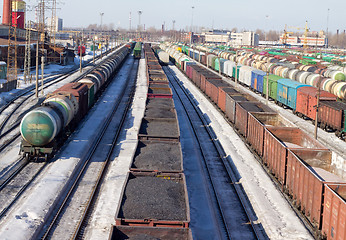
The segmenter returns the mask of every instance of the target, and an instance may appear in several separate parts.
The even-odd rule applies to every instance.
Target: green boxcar
[[[237,78],[239,81],[239,73],[240,69],[242,66],[243,65],[238,65],[237,68]],[[235,74],[236,70],[234,65],[232,72],[233,77],[235,77]]]
[[[223,72],[224,67],[224,63],[226,60],[222,58],[221,57],[219,62],[219,59],[216,59],[215,62],[215,70],[218,71],[219,71],[219,70],[221,66],[221,72]]]
[[[213,57],[212,60],[212,64],[211,65],[212,69],[216,70],[215,69],[215,61],[219,58],[217,57]]]
[[[96,45],[91,45],[90,48],[91,51],[95,51],[93,50],[97,51],[98,49],[98,44],[94,44]]]
[[[276,102],[277,98],[277,81],[280,79],[282,79],[282,77],[277,75],[271,74],[268,76],[269,84],[268,82],[269,90],[269,97],[275,100]],[[265,96],[267,91],[266,92],[267,82],[267,76],[265,76],[264,79],[263,84],[264,82],[263,91],[264,96]]]
[[[182,47],[182,52],[186,54],[187,55],[188,55],[189,47],[184,45]]]
[[[137,42],[134,48],[133,52],[134,58],[140,59],[141,58],[142,44],[141,42]]]

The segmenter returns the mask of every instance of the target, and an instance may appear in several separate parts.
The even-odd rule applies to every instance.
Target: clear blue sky
[[[338,29],[342,32],[346,27],[345,13],[346,7],[346,0],[289,0],[285,1],[261,0],[180,0],[169,1],[163,0],[134,0],[130,1],[104,0],[57,0],[59,9],[56,14],[64,20],[64,26],[69,27],[74,27],[79,26],[86,27],[90,24],[96,23],[100,24],[100,12],[104,12],[103,23],[107,24],[112,23],[123,28],[129,28],[129,12],[132,12],[132,28],[138,25],[138,9],[143,11],[141,22],[146,25],[146,28],[153,26],[160,29],[162,23],[166,21],[166,29],[172,29],[172,20],[176,20],[175,29],[181,29],[191,25],[192,13],[192,6],[194,6],[193,15],[193,24],[198,26],[213,27],[216,29],[226,28],[231,29],[236,26],[239,30],[245,29],[249,30],[264,29],[284,30],[284,25],[302,27],[305,25],[305,21],[308,20],[311,31],[326,30],[327,26],[327,12],[329,7],[329,31],[334,32]],[[34,5],[39,1],[35,0],[27,0],[27,5]],[[33,12],[29,16],[33,20]],[[2,3],[1,5],[1,16],[2,14]],[[51,16],[50,12],[47,16]]]

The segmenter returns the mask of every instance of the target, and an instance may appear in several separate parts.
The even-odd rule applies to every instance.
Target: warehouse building
[[[253,32],[245,32],[239,33],[222,30],[212,30],[214,31],[203,32],[202,34],[205,43],[208,43],[223,44],[236,47],[239,46],[258,46],[259,42],[259,35]]]
[[[307,46],[312,46],[323,47],[327,45],[328,41],[327,42],[327,37],[325,36],[323,31],[318,32],[320,33],[313,32],[306,36],[306,40],[304,35],[300,36],[294,36],[289,34],[288,33],[286,37],[285,36],[283,33],[280,37],[280,43],[282,44],[286,42],[286,44],[294,46],[303,46],[305,41]]]

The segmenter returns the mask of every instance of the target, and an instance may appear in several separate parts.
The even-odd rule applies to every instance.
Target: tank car
[[[123,59],[124,59],[130,50],[125,46],[119,50],[113,58],[87,75],[77,82],[66,84],[52,93],[48,95],[40,107],[36,108],[29,112],[22,118],[20,126],[20,131],[22,139],[20,151],[27,159],[42,158],[48,159],[58,148],[70,134],[79,121],[87,114],[88,110],[93,104],[95,100],[95,96],[103,86],[106,81],[110,78]]]

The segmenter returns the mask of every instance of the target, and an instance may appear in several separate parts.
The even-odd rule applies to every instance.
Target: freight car
[[[29,112],[22,118],[20,126],[20,131],[22,139],[20,151],[27,159],[42,158],[46,160],[56,151],[58,146],[62,143],[79,121],[84,117],[95,100],[95,96],[121,63],[128,53],[130,49],[126,46],[119,49],[109,60],[77,82],[73,83],[68,83],[47,96],[41,106]]]
[[[190,219],[185,176],[183,172],[181,144],[179,138],[179,130],[176,112],[171,90],[168,81],[164,81],[164,73],[149,45],[145,43],[144,50],[147,61],[147,72],[149,85],[144,118],[143,117],[138,136],[138,143],[136,153],[132,160],[132,164],[126,180],[126,186],[123,188],[121,201],[116,212],[115,224],[112,228],[110,239],[193,239],[189,226]]]
[[[345,239],[346,235],[345,221],[346,217],[346,182],[340,176],[336,175],[336,171],[331,164],[332,152],[318,142],[271,110],[257,105],[254,99],[224,83],[217,84],[219,91],[216,99],[216,91],[211,90],[215,85],[214,80],[204,79],[207,83],[201,84],[203,78],[211,71],[194,64],[185,65],[185,70],[182,63],[180,67],[186,74],[226,115],[244,137],[245,141],[252,147],[261,159],[261,162],[276,181],[296,208],[303,213],[315,231],[315,236],[319,239]],[[281,90],[282,102],[291,101],[289,105],[297,109],[303,107],[306,114],[314,115],[315,93],[316,89],[308,86],[301,85],[290,80],[285,83],[280,86],[271,86],[272,90],[276,88]],[[329,105],[327,109],[334,108],[334,116],[338,110],[342,112],[342,118],[337,118],[332,124],[337,128],[345,128],[340,123],[345,117],[345,107],[339,102],[335,102],[335,96],[322,92],[321,111],[325,105]],[[309,97],[311,102],[307,102],[296,107],[293,97],[297,99],[304,98],[305,102]],[[279,85],[281,79],[272,76],[272,84]],[[325,115],[332,114],[326,111]],[[288,92],[289,87],[292,94]]]
[[[336,136],[344,140],[346,139],[346,131],[345,112],[346,104],[342,102],[334,103],[338,98],[343,98],[346,84],[345,82],[338,82],[332,79],[342,79],[343,73],[337,70],[327,70],[325,75],[331,77],[331,79],[325,78],[320,78],[319,69],[314,73],[293,69],[287,62],[284,66],[272,63],[273,58],[267,58],[267,62],[256,62],[255,58],[263,60],[264,56],[254,55],[249,55],[248,58],[241,56],[235,57],[235,55],[227,52],[220,52],[220,50],[212,50],[212,53],[208,54],[205,63],[201,62],[206,65],[217,71],[221,70],[222,74],[229,77],[234,77],[236,73],[238,82],[256,92],[258,92],[264,97],[267,93],[266,87],[268,78],[268,86],[269,98],[274,100],[280,106],[291,108],[295,114],[305,119],[316,120],[317,88],[319,82],[321,87],[319,116],[318,121],[321,128],[327,131],[335,131]],[[201,52],[185,47],[182,51],[196,59],[201,59]],[[178,56],[183,59],[175,49],[175,44],[167,49],[174,57]],[[273,74],[266,76],[265,72],[256,69],[261,69],[266,70]],[[299,93],[301,88],[311,93]],[[221,57],[227,58],[224,62]],[[314,96],[310,94],[315,92]],[[185,59],[186,62],[191,61]],[[235,61],[239,62],[236,65]],[[333,92],[334,94],[327,92]]]
[[[166,65],[169,63],[170,59],[169,55],[168,54],[168,53],[163,50],[158,46],[153,46],[153,49],[158,59],[161,64]]]
[[[134,58],[139,59],[141,58],[142,46],[142,42],[136,42],[133,52]]]

